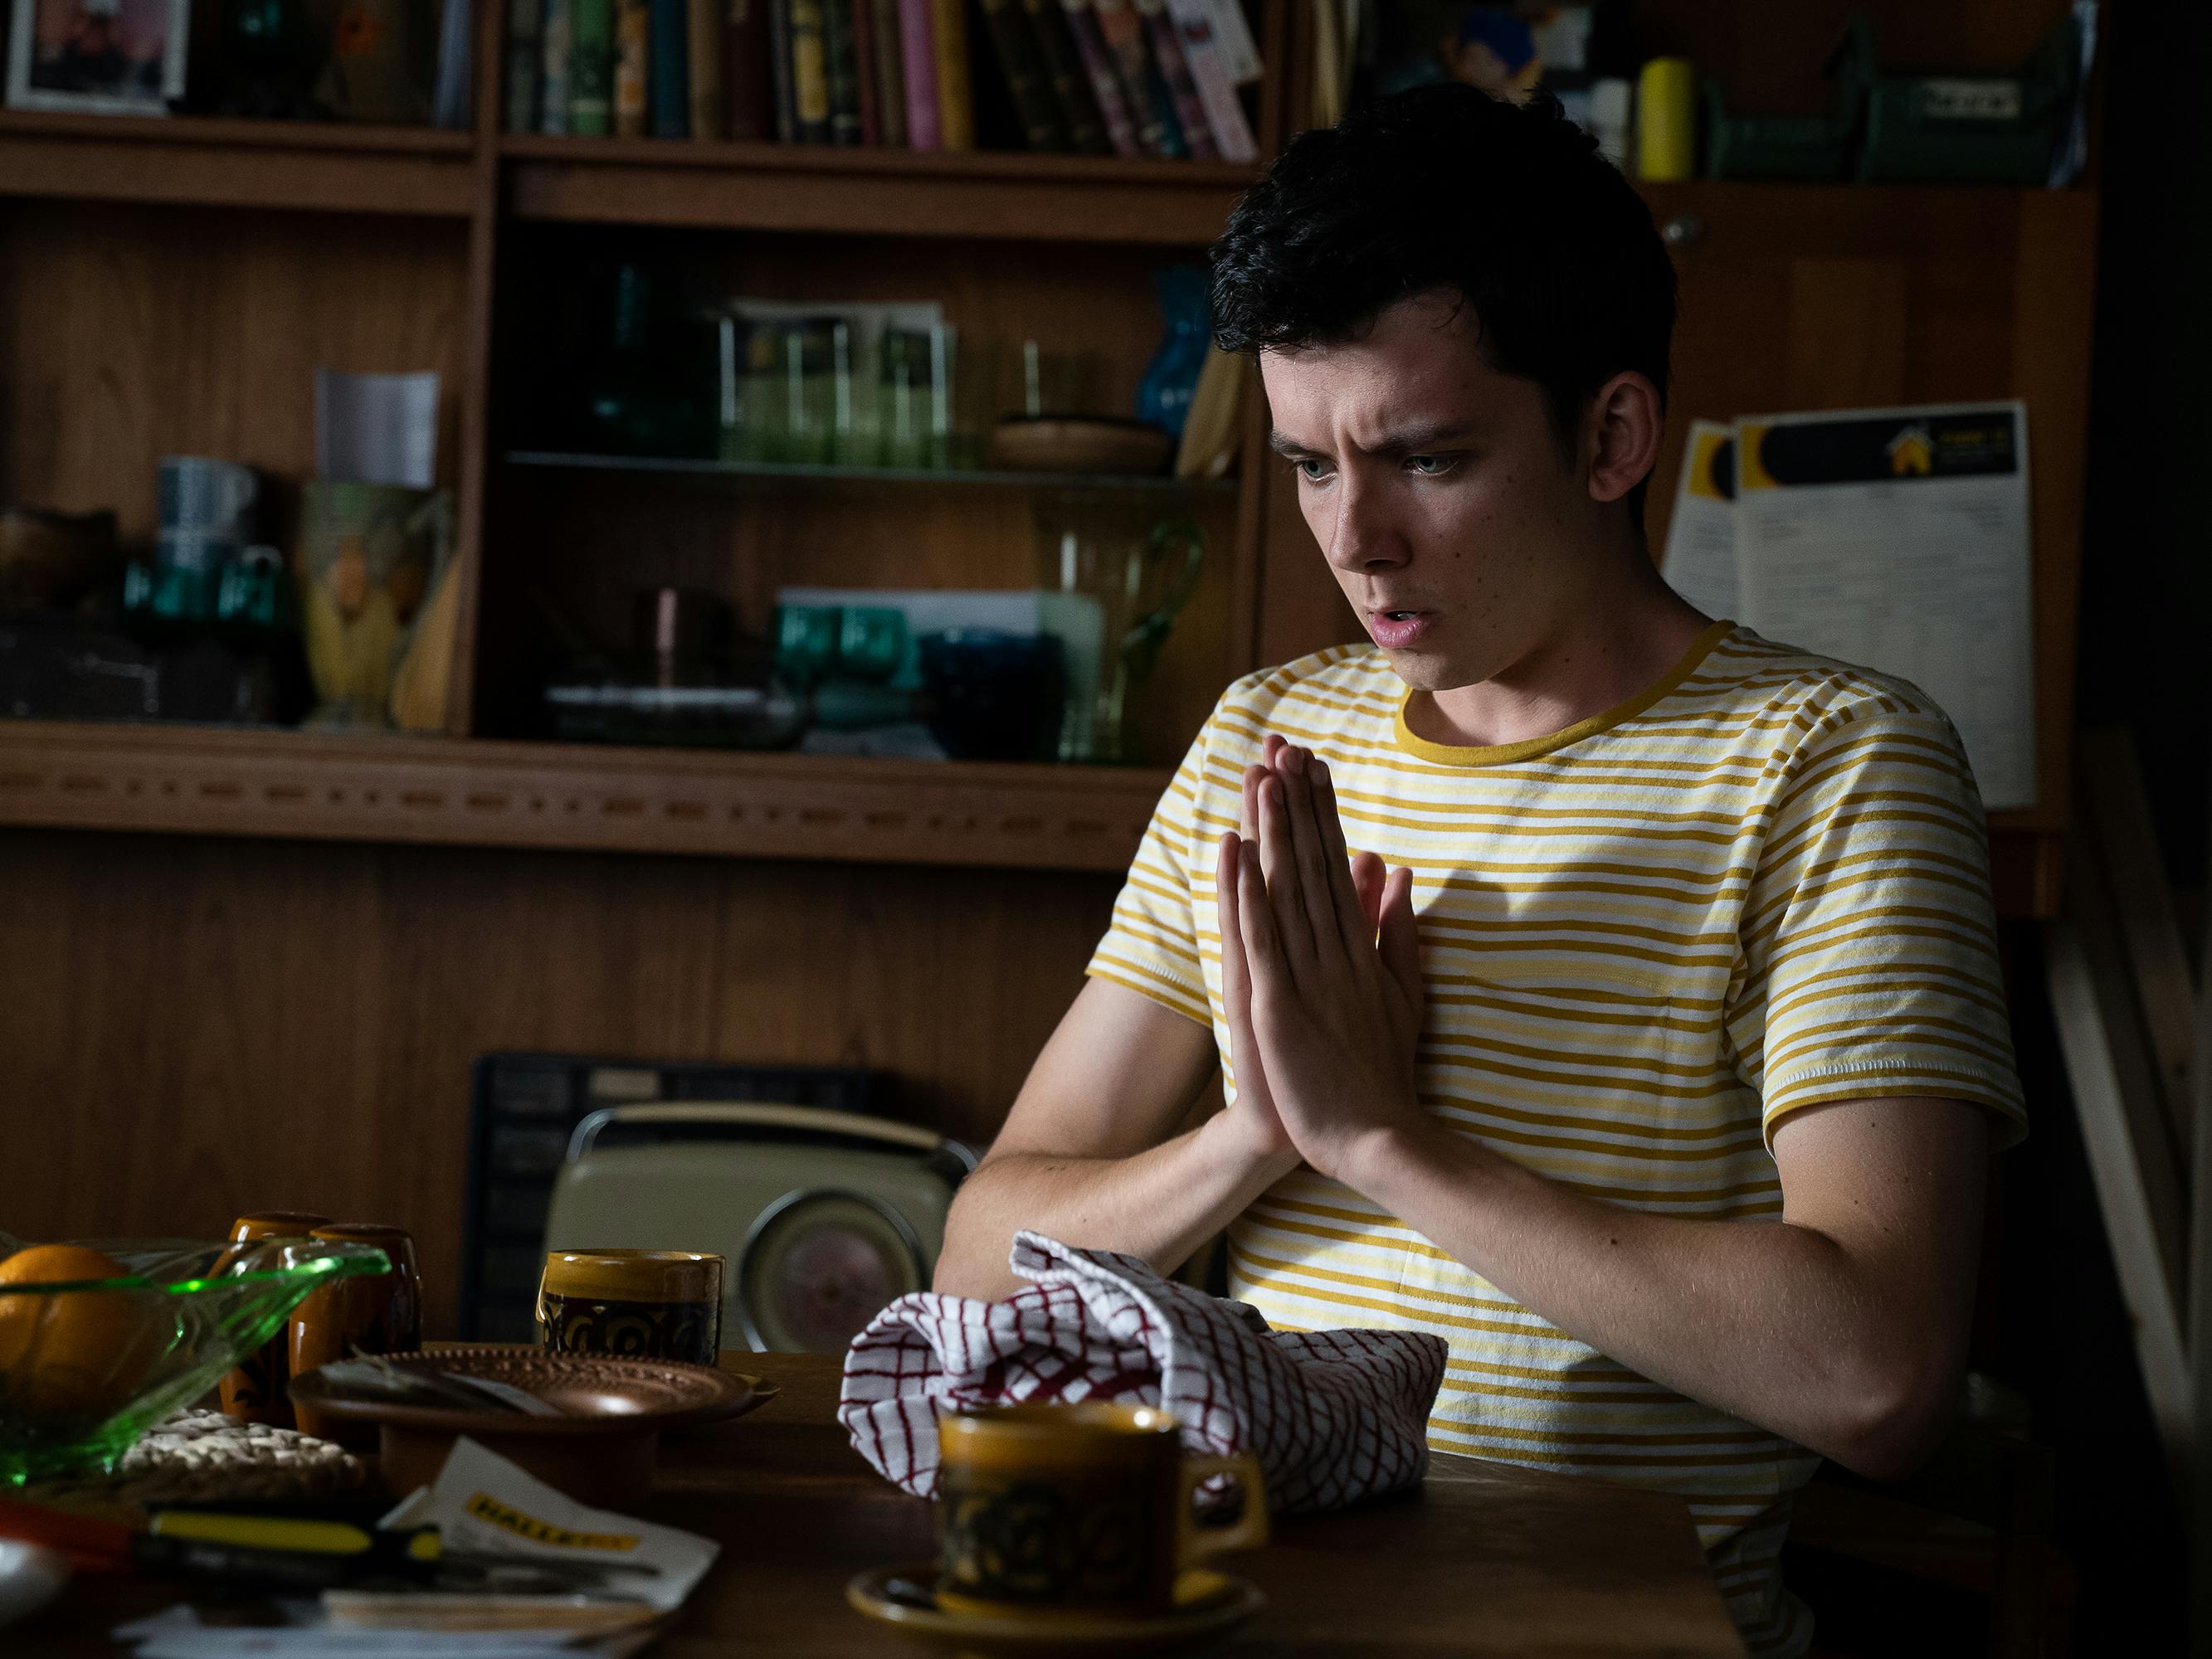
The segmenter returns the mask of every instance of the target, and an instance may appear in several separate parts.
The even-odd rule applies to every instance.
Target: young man
[[[1823,1455],[1879,1478],[1908,1471],[1944,1430],[1963,1369],[1988,1154],[2025,1133],[2002,994],[1979,799],[1949,721],[1917,688],[1702,617],[1659,580],[1644,544],[1639,502],[1660,442],[1675,287],[1666,253],[1634,191],[1548,104],[1517,109],[1455,86],[1408,93],[1297,140],[1238,208],[1213,256],[1216,327],[1224,349],[1255,351],[1309,526],[1373,644],[1330,649],[1231,687],[1164,796],[1079,996],[951,1214],[939,1288],[1003,1295],[1017,1227],[1172,1266],[1226,1224],[1232,1289],[1280,1328],[1399,1325],[1443,1335],[1452,1356],[1430,1430],[1437,1447],[1686,1496],[1732,1613],[1759,1656],[1802,1654],[1812,1620],[1774,1571],[1792,1493]],[[1176,1131],[1219,1059],[1231,1103],[1194,1130]]]

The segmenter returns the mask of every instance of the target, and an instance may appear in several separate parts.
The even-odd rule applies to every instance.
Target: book
[[[1188,153],[1194,160],[1209,161],[1221,160],[1221,152],[1212,135],[1175,26],[1166,9],[1165,0],[1133,0],[1159,76],[1167,87]]]
[[[769,59],[769,0],[725,0],[722,37],[724,132],[730,139],[759,141],[775,135],[775,94]]]
[[[1240,0],[1201,0],[1211,17],[1212,39],[1233,85],[1243,86],[1261,80],[1263,71],[1262,64]]]
[[[908,143],[898,0],[866,0],[870,15],[880,143],[887,146],[903,147]]]
[[[690,75],[689,64],[690,0],[649,0],[650,34],[648,61],[648,130],[654,137],[677,139],[690,137]]]
[[[688,93],[690,137],[703,140],[720,139],[726,131],[722,22],[725,0],[687,0],[687,58],[690,74]]]
[[[1145,43],[1143,30],[1127,0],[1091,0],[1099,30],[1110,52],[1145,153],[1177,159],[1188,155],[1172,106],[1171,99]]]
[[[873,9],[870,0],[838,0],[850,7],[854,64],[857,89],[861,144],[872,147],[882,144],[878,82],[876,70]]]
[[[936,63],[941,146],[945,150],[972,150],[975,147],[975,121],[966,17],[966,0],[933,0],[932,23]]]
[[[1030,149],[1042,151],[1066,151],[1072,146],[1042,60],[1041,51],[1018,0],[981,0],[981,8],[990,39]]]
[[[1184,58],[1205,113],[1206,124],[1224,160],[1249,163],[1257,159],[1257,147],[1233,80],[1219,51],[1212,27],[1212,9],[1206,0],[1166,0],[1168,12],[1180,40]]]
[[[790,0],[767,0],[769,38],[769,60],[775,115],[775,131],[779,143],[797,142],[795,103],[790,45]]]
[[[832,141],[824,7],[828,0],[788,0],[788,51],[793,112],[793,134],[796,143],[827,144]]]
[[[642,137],[647,128],[647,77],[651,46],[652,0],[615,0],[616,40],[613,69],[613,130],[618,137]]]
[[[1107,155],[1114,153],[1060,0],[1021,0],[1073,149],[1083,154]]]
[[[831,143],[840,145],[855,145],[862,142],[851,0],[821,0],[826,83],[829,101]]]
[[[1110,49],[1099,28],[1098,18],[1086,0],[1061,0],[1064,16],[1098,109],[1103,125],[1115,154],[1127,158],[1146,154]]]
[[[538,101],[538,131],[548,135],[565,136],[569,130],[572,0],[544,0]]]
[[[899,0],[902,68],[909,148],[917,150],[938,150],[943,148],[939,104],[931,0]]]
[[[436,43],[429,124],[441,129],[459,130],[470,125],[472,46],[471,27],[471,9],[466,0],[444,0]]]
[[[611,129],[614,55],[614,0],[572,0],[570,15],[568,131],[578,136],[605,136]]]
[[[540,113],[538,103],[544,50],[543,28],[543,0],[509,0],[506,52],[504,130],[511,133],[526,133],[538,131]]]

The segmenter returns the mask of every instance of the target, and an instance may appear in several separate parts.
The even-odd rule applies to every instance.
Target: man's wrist
[[[1198,1130],[1197,1141],[1210,1159],[1218,1159],[1242,1182],[1266,1176],[1268,1184],[1293,1170],[1301,1160],[1295,1146],[1275,1142],[1257,1130],[1249,1119],[1233,1106],[1208,1118]]]
[[[1407,1121],[1364,1130],[1346,1146],[1337,1178],[1363,1195],[1387,1207],[1394,1207],[1407,1181],[1474,1163],[1488,1157],[1487,1150],[1422,1111]]]

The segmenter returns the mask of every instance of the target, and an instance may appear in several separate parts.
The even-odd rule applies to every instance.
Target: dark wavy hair
[[[1631,185],[1547,94],[1516,106],[1460,84],[1440,84],[1378,99],[1346,115],[1336,126],[1299,134],[1238,204],[1210,255],[1215,341],[1231,353],[1324,345],[1353,340],[1390,304],[1431,290],[1455,290],[1472,306],[1486,358],[1499,371],[1534,381],[1542,390],[1555,433],[1568,453],[1588,400],[1617,372],[1641,372],[1666,396],[1676,295],[1675,272],[1648,210]]]

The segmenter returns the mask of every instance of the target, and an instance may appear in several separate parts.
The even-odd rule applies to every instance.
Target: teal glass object
[[[1181,438],[1199,377],[1211,348],[1210,298],[1206,271],[1197,265],[1170,265],[1156,272],[1156,290],[1167,330],[1139,386],[1135,411],[1137,417]]]
[[[837,639],[836,662],[841,672],[857,679],[882,681],[892,678],[908,656],[908,641],[904,614],[890,607],[848,606],[842,609]]]
[[[827,675],[836,660],[842,623],[841,609],[832,606],[783,605],[775,612],[774,660],[777,675],[799,685],[808,685]]]
[[[51,1478],[106,1474],[149,1427],[207,1394],[222,1376],[276,1334],[299,1302],[320,1285],[339,1278],[389,1272],[390,1261],[374,1246],[335,1242],[274,1239],[235,1245],[163,1240],[77,1241],[114,1259],[126,1270],[123,1278],[50,1285],[0,1285],[0,1489]],[[111,1340],[86,1343],[87,1329]],[[57,1408],[55,1395],[65,1384],[66,1402]]]

